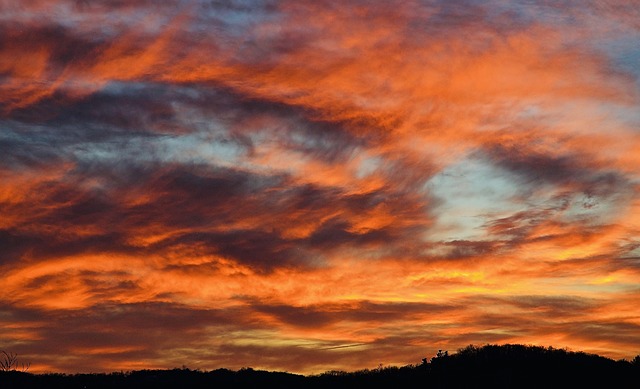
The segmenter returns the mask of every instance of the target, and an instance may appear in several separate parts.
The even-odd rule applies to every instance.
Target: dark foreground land
[[[318,375],[306,376],[280,372],[261,371],[247,368],[236,371],[221,369],[209,371],[190,370],[186,368],[169,370],[149,370],[104,374],[33,374],[15,371],[0,372],[0,388],[136,388],[296,388],[414,388],[621,388],[640,389],[640,355],[632,361],[621,360],[616,361],[601,356],[552,348],[517,345],[488,345],[481,347],[470,346],[450,355],[443,352],[429,360],[425,359],[419,364],[400,367],[389,367],[351,372],[333,371]]]

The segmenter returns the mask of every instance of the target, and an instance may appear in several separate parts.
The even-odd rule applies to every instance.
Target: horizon
[[[640,6],[627,1],[533,1],[412,0],[408,1],[220,0],[26,0],[0,3],[0,287],[0,348],[32,362],[30,372],[118,371],[187,366],[192,369],[239,368],[297,372],[353,371],[382,365],[406,366],[443,350],[457,350],[472,344],[522,344],[581,351],[620,361],[640,354],[640,63]]]
[[[137,370],[97,371],[58,372],[54,371],[36,372],[29,371],[30,363],[26,364],[20,361],[15,354],[7,353],[5,358],[1,358],[3,363],[0,372],[15,372],[39,375],[59,374],[72,375],[95,375],[128,374],[146,371],[168,371],[183,370],[201,373],[208,373],[222,370],[232,372],[255,371],[259,372],[280,373],[309,377],[327,375],[334,375],[338,373],[352,374],[366,372],[374,372],[389,369],[418,368],[435,363],[443,358],[454,357],[458,355],[470,355],[466,352],[471,348],[479,351],[493,348],[504,349],[525,349],[527,353],[533,350],[556,353],[561,352],[569,356],[579,355],[598,358],[617,363],[625,362],[632,365],[640,363],[640,353],[632,359],[614,359],[594,353],[588,353],[581,350],[571,350],[567,348],[559,348],[551,346],[543,346],[528,344],[517,344],[513,343],[493,344],[486,343],[482,345],[469,344],[467,346],[451,352],[447,350],[440,350],[433,356],[422,358],[420,362],[397,365],[386,365],[380,364],[374,367],[368,367],[352,370],[328,370],[320,372],[302,373],[279,370],[272,370],[251,366],[244,366],[235,370],[222,366],[209,369],[192,368],[186,365],[160,368],[146,368]],[[11,357],[16,358],[11,361]]]

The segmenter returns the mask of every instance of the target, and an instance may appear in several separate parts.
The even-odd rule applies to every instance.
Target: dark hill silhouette
[[[383,367],[352,372],[332,371],[317,375],[306,376],[282,372],[271,372],[246,368],[236,371],[221,369],[209,371],[191,370],[186,368],[167,370],[142,370],[123,373],[95,374],[35,374],[17,371],[0,371],[0,388],[105,388],[137,388],[266,388],[375,388],[379,387],[400,388],[608,388],[640,388],[640,355],[632,361],[621,360],[617,361],[597,355],[544,347],[507,344],[501,345],[469,346],[454,353],[440,352],[431,359],[424,358],[420,364],[397,367]]]

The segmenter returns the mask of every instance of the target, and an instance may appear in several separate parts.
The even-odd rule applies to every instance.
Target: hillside
[[[352,388],[375,387],[404,388],[638,388],[640,384],[640,355],[632,361],[621,360],[617,361],[597,355],[552,348],[511,344],[501,345],[469,346],[454,353],[442,352],[430,359],[424,358],[421,363],[399,367],[383,367],[352,372],[332,371],[317,375],[304,376],[282,372],[270,372],[247,368],[236,371],[221,369],[209,371],[191,370],[187,368],[167,370],[145,370],[104,374],[34,374],[16,371],[0,372],[0,388],[119,388],[326,388]]]

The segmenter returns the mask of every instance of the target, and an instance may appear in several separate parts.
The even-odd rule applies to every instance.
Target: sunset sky
[[[306,374],[418,363],[441,349],[451,352],[468,345],[515,343],[555,347],[629,360],[640,353],[640,2],[633,0],[489,1],[171,0],[0,0],[0,350],[14,352],[36,372],[94,372],[181,367],[209,369],[249,367]]]

